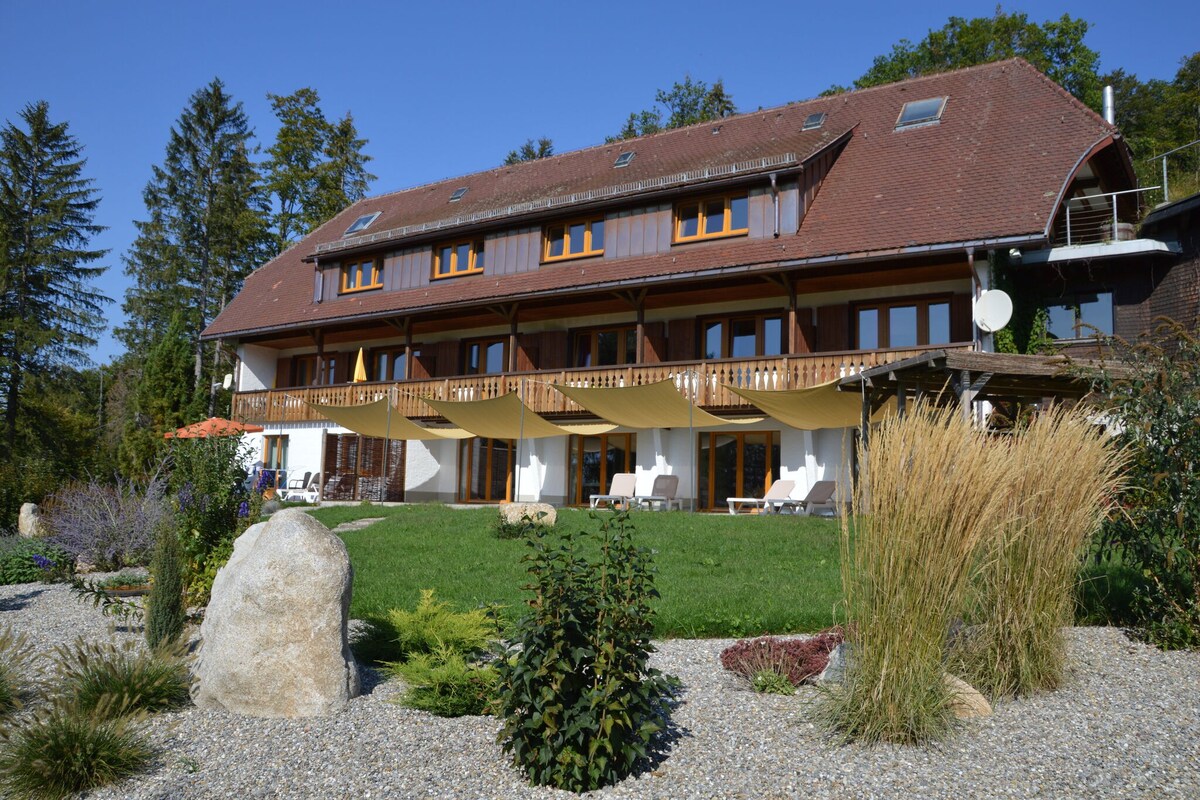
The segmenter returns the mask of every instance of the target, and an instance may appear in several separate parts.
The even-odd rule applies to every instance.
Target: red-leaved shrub
[[[808,679],[821,673],[828,663],[829,655],[845,638],[840,625],[804,639],[784,639],[776,637],[761,637],[750,640],[740,640],[723,651],[720,656],[721,664],[725,669],[752,680],[754,676],[764,671],[771,671],[786,678],[794,686],[798,686]]]

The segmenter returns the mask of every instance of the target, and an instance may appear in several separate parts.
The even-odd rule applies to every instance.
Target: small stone
[[[544,503],[516,502],[500,505],[500,517],[504,523],[512,525],[520,525],[527,517],[531,524],[552,527],[556,524],[556,510],[552,505]]]
[[[828,659],[825,669],[810,680],[815,684],[830,683],[839,684],[844,683],[848,660],[850,653],[850,645],[843,641],[829,653]]]
[[[990,704],[984,696],[973,687],[955,676],[945,673],[942,679],[952,695],[951,709],[957,719],[968,719],[992,715],[992,710]]]
[[[33,503],[25,503],[20,507],[18,526],[19,535],[26,538],[37,538],[45,535],[45,529],[41,522],[40,511],[38,505]]]

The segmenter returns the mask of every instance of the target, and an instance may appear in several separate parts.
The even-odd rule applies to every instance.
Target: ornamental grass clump
[[[950,659],[954,672],[994,699],[1056,689],[1062,680],[1067,649],[1063,629],[1073,622],[1075,585],[1087,543],[1101,525],[1118,490],[1118,474],[1124,460],[1103,433],[1083,412],[1058,409],[1040,414],[1008,440],[1006,450],[1005,512],[1002,523],[983,539],[967,622],[973,623],[959,639]]]
[[[499,713],[504,722],[499,738],[505,751],[533,783],[579,792],[589,791],[621,781],[653,755],[655,736],[665,729],[669,718],[669,700],[676,682],[648,665],[653,619],[650,602],[655,596],[651,551],[636,544],[627,512],[603,521],[598,533],[537,530],[527,540],[532,551],[525,556],[534,596],[529,602],[530,612],[517,625],[513,645],[497,662],[500,679]]]
[[[28,668],[33,656],[25,634],[14,634],[8,627],[0,628],[0,721],[9,714],[21,708],[30,691],[30,684]]]
[[[994,462],[997,448],[984,431],[972,427],[956,409],[917,405],[902,419],[892,417],[872,431],[868,447],[859,450],[860,477],[854,488],[853,514],[842,519],[842,573],[849,653],[844,684],[830,691],[823,711],[828,725],[848,741],[918,743],[942,737],[953,726],[952,695],[943,677],[946,635],[949,624],[960,612],[978,542],[1001,525],[1008,510],[1001,500],[1008,472]]]
[[[80,713],[94,716],[109,713],[158,712],[181,707],[189,701],[190,677],[182,647],[174,646],[148,651],[133,642],[126,642],[121,645],[90,642],[79,639],[73,644],[57,646],[54,658],[57,670],[56,678],[64,701]]]
[[[62,704],[40,709],[18,726],[0,729],[0,793],[7,797],[37,800],[44,798],[63,798],[121,780],[137,773],[147,766],[153,755],[149,742],[134,728],[135,720],[118,707],[116,701],[108,699],[100,714],[86,714]]]

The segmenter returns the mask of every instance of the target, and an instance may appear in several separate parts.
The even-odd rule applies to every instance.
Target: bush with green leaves
[[[71,645],[60,645],[55,651],[56,681],[64,699],[72,708],[85,715],[126,714],[143,711],[152,713],[181,707],[189,701],[190,676],[181,647],[163,647],[150,652],[131,641],[118,646],[108,643],[89,642],[80,639]]]
[[[23,703],[30,691],[30,684],[28,668],[33,656],[24,634],[14,634],[8,627],[0,628],[0,719],[22,707]]]
[[[1149,641],[1166,648],[1200,648],[1200,423],[1200,338],[1177,323],[1163,321],[1151,339],[1120,349],[1124,363],[1093,373],[1102,407],[1112,421],[1118,443],[1129,450],[1131,459],[1125,471],[1125,488],[1119,498],[1121,512],[1110,516],[1097,539],[1097,556],[1102,560],[1117,557],[1123,565],[1146,578],[1135,602],[1136,630]]]
[[[534,783],[582,793],[623,780],[654,754],[655,737],[669,724],[669,703],[676,682],[648,665],[654,616],[649,602],[656,597],[651,552],[635,543],[633,527],[626,512],[604,520],[597,533],[538,529],[527,539],[532,551],[525,556],[534,596],[529,602],[530,611],[517,625],[512,648],[496,662],[500,677],[499,713],[504,722],[499,739],[516,766]]]
[[[406,661],[390,665],[387,671],[402,678],[409,685],[402,701],[404,705],[445,717],[453,717],[491,713],[496,701],[498,677],[493,665],[475,663],[453,648],[443,645],[431,652],[412,654]]]
[[[164,523],[158,531],[151,569],[154,579],[147,605],[145,634],[149,647],[153,649],[177,641],[182,635],[186,617],[183,557],[177,532],[173,524]]]
[[[134,727],[135,720],[122,713],[84,714],[64,704],[56,704],[48,708],[39,710],[16,726],[0,729],[0,788],[5,796],[15,798],[63,798],[124,779],[139,772],[149,764],[154,752],[147,741]],[[106,709],[116,702],[110,699],[105,702]]]
[[[0,537],[0,585],[9,585],[42,581],[54,581],[63,579],[73,571],[74,559],[64,550],[43,539],[31,539],[15,537]]]
[[[233,539],[239,528],[239,520],[248,517],[250,494],[245,484],[247,477],[247,453],[239,437],[205,437],[174,440],[171,449],[172,469],[168,488],[174,500],[178,530],[190,558],[202,564],[210,552]]]
[[[428,654],[446,648],[469,657],[485,651],[498,635],[496,615],[493,610],[486,608],[475,609],[465,612],[456,612],[446,603],[436,600],[432,588],[421,591],[421,598],[415,610],[395,609],[388,612],[388,623],[395,636],[402,660],[417,654]]]

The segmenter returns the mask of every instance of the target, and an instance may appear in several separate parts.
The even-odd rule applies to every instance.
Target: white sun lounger
[[[600,503],[605,503],[611,508],[623,507],[628,508],[630,502],[636,491],[636,476],[632,473],[618,473],[613,476],[608,494],[594,494],[590,496],[590,504],[592,509],[598,508]]]
[[[737,514],[742,507],[747,506],[758,508],[763,513],[770,513],[777,510],[777,504],[788,501],[796,483],[791,480],[775,480],[763,498],[743,497],[731,497],[727,498],[729,514]]]

